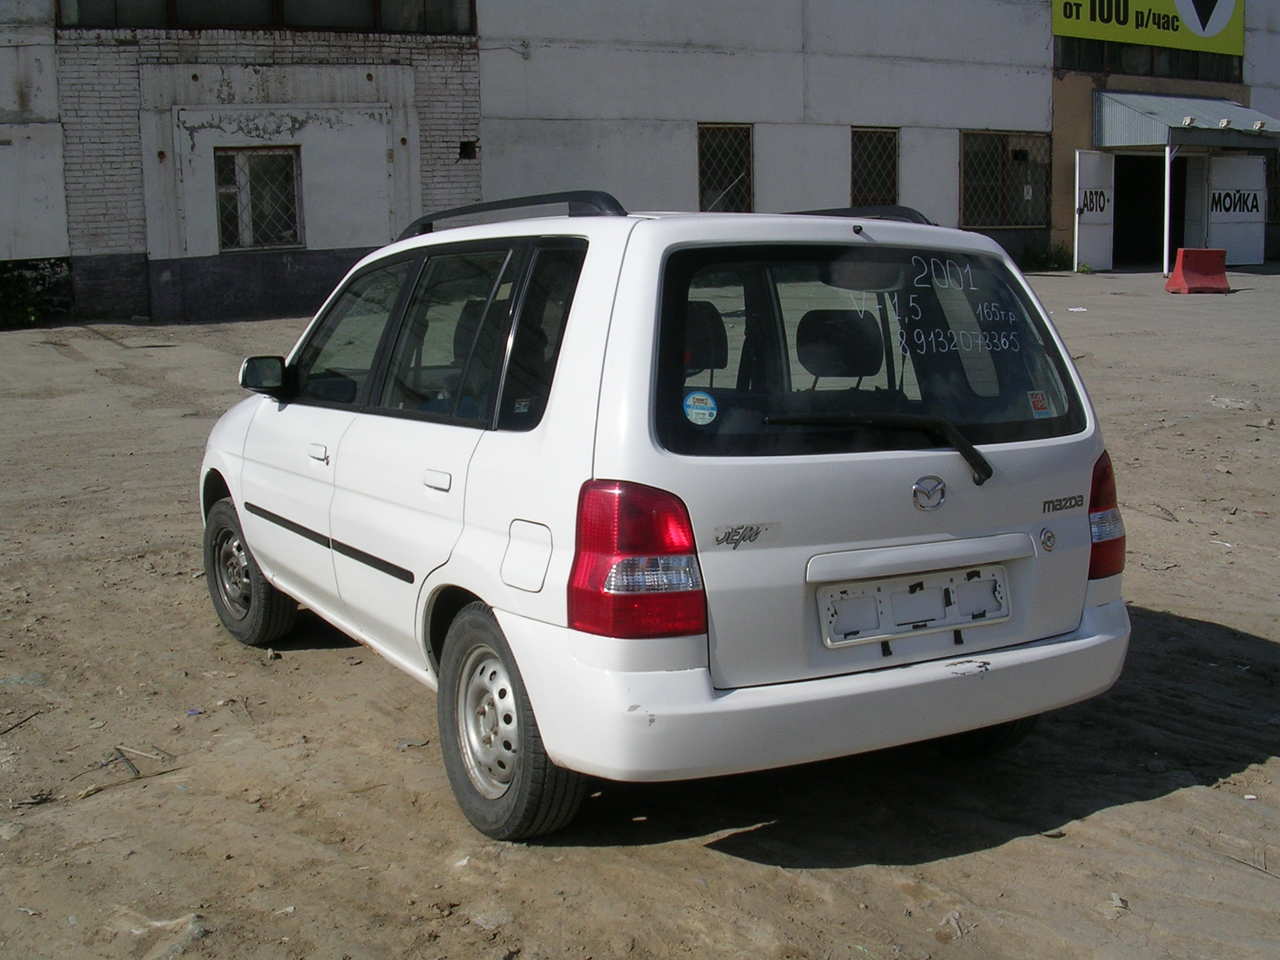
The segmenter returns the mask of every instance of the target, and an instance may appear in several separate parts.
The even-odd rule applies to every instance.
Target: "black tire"
[[[547,757],[523,681],[502,631],[489,608],[477,600],[462,609],[448,628],[440,668],[438,722],[446,771],[459,806],[470,822],[481,832],[498,840],[522,840],[550,833],[565,827],[576,816],[585,792],[585,777],[557,766]]]
[[[221,499],[213,505],[206,518],[203,541],[205,576],[214,609],[225,628],[240,642],[252,647],[264,647],[292,630],[297,612],[296,602],[272,586],[265,578],[247,545],[234,505],[230,499]]]

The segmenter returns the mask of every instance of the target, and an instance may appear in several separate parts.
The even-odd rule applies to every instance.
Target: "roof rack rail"
[[[886,204],[804,211],[793,211],[797,214],[840,217],[880,219],[931,225],[932,221],[919,211],[907,206]]]
[[[626,216],[627,212],[615,197],[605,191],[579,190],[519,197],[480,203],[433,212],[418,218],[410,223],[397,239],[402,240],[415,236],[433,232],[435,221],[473,214],[503,210],[565,203],[569,208],[569,216],[590,216],[595,215]]]

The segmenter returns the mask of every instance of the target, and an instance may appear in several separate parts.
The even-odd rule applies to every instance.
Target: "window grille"
[[[720,212],[751,212],[753,208],[752,150],[752,129],[750,125],[700,124],[698,130],[700,210]]]
[[[224,250],[302,245],[299,192],[299,149],[295,147],[254,149],[214,149],[218,225],[220,246]]]
[[[851,175],[850,206],[898,204],[898,166],[899,156],[898,133],[895,129],[851,128]]]
[[[961,170],[961,226],[969,228],[1014,227],[1043,227],[1048,225],[1050,188],[1050,137],[1045,134],[1023,133],[963,132]]]

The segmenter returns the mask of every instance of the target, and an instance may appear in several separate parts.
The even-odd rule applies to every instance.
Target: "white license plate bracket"
[[[834,648],[892,641],[901,638],[951,630],[965,630],[1007,621],[1013,613],[1004,566],[987,564],[934,572],[838,583],[819,587],[816,592],[824,645]]]

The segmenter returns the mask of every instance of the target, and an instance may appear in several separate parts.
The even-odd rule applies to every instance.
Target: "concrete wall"
[[[1037,0],[988,0],[960,5],[911,0],[881,6],[830,0],[715,0],[618,5],[572,0],[553,5],[531,5],[518,0],[477,0],[485,198],[582,186],[612,190],[631,209],[692,209],[697,203],[697,123],[706,122],[752,123],[754,127],[755,209],[764,211],[848,205],[850,125],[900,127],[900,199],[945,224],[958,219],[959,129],[1049,130],[1052,51],[1048,5]]]
[[[0,260],[17,260],[59,258],[69,255],[63,179],[63,146],[59,114],[51,1],[9,0],[0,7]]]
[[[1250,105],[1272,116],[1280,117],[1280,7],[1272,0],[1250,0],[1246,9],[1244,80],[1252,88]]]
[[[171,319],[312,311],[348,265],[371,247],[387,242],[423,210],[477,200],[480,190],[479,161],[459,157],[459,144],[479,137],[479,82],[473,38],[276,31],[67,30],[57,32],[70,244],[78,307],[103,314],[144,314]],[[289,145],[301,148],[303,250],[218,254],[212,162],[214,147]]]

